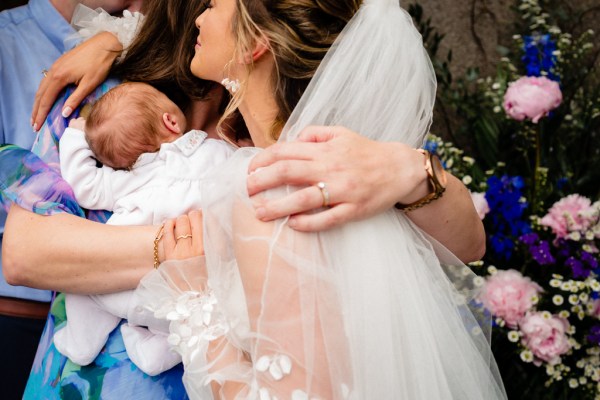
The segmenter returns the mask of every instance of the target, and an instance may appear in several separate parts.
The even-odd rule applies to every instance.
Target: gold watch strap
[[[442,183],[437,175],[436,169],[433,164],[440,161],[435,159],[437,156],[423,149],[418,149],[418,151],[425,155],[425,167],[428,177],[428,181],[432,191],[420,199],[410,204],[406,204],[396,203],[394,208],[407,212],[413,211],[426,205],[440,198],[445,191],[445,187]]]

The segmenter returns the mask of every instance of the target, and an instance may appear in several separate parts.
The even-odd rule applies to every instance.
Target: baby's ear
[[[174,134],[181,134],[182,132],[181,125],[180,127],[180,122],[175,114],[170,114],[172,113],[164,112],[162,118],[163,123],[168,130]]]
[[[74,128],[79,130],[84,131],[85,129],[86,120],[84,118],[80,117],[76,118],[74,118],[69,121],[69,127]]]

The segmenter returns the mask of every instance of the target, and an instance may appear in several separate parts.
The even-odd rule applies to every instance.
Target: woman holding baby
[[[489,358],[489,349],[471,313],[460,301],[437,256],[444,252],[438,241],[466,261],[479,257],[483,233],[467,193],[458,180],[449,175],[446,184],[430,159],[417,150],[430,124],[435,85],[430,66],[410,20],[394,1],[277,2],[214,0],[195,21],[200,31],[191,65],[194,75],[227,85],[232,97],[224,116],[239,108],[255,146],[268,150],[239,150],[203,191],[204,222],[196,212],[165,224],[163,237],[156,236],[158,227],[105,227],[66,215],[38,216],[13,206],[8,223],[5,254],[12,253],[14,281],[68,292],[99,293],[134,288],[145,274],[139,293],[160,289],[166,310],[149,301],[159,317],[186,292],[194,294],[184,305],[212,304],[212,309],[191,342],[176,342],[184,361],[187,391],[192,396],[284,398],[504,398],[503,389]],[[87,237],[92,245],[52,243],[27,256],[20,250],[19,221],[29,220],[43,232],[59,228],[61,237]],[[49,278],[16,271],[23,265],[36,265],[37,257],[62,266]],[[196,257],[179,263],[167,263],[150,273],[155,242],[159,259]],[[171,319],[171,335],[183,335],[188,318]],[[284,182],[295,186],[256,194]],[[323,227],[333,228],[320,233],[300,232]],[[294,213],[293,217],[267,222],[272,218]]]

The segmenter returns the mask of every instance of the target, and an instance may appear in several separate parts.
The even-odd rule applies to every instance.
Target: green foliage
[[[559,1],[547,1],[542,4],[535,0],[524,0],[514,6],[519,15],[518,34],[513,37],[513,42],[499,48],[502,57],[493,76],[482,76],[477,68],[468,68],[463,76],[454,77],[450,71],[452,53],[448,52],[443,58],[439,56],[440,44],[444,38],[431,24],[431,20],[424,17],[422,7],[416,3],[408,7],[422,36],[432,60],[438,81],[437,115],[442,115],[450,139],[459,147],[465,149],[476,159],[480,176],[483,171],[496,168],[498,161],[511,160],[505,167],[508,174],[526,176],[527,184],[538,192],[530,196],[540,202],[554,201],[568,193],[577,193],[593,198],[600,196],[600,111],[600,77],[593,67],[600,54],[600,50],[592,48],[593,31],[584,31],[576,36],[565,30],[573,28],[582,11],[567,11]],[[515,121],[507,117],[503,109],[503,97],[509,83],[526,74],[522,60],[524,36],[548,33],[557,46],[555,73],[559,76],[563,98],[561,106],[537,124]],[[536,166],[547,168],[548,175],[543,187],[534,183]],[[540,154],[536,164],[536,148],[539,144]],[[543,10],[553,10],[551,15]]]
[[[488,252],[484,260],[471,264],[475,272],[489,278],[501,270],[512,269],[544,288],[530,310],[563,319],[570,325],[567,334],[571,348],[561,355],[561,361],[554,363],[535,358],[523,340],[525,334],[521,325],[509,327],[496,315],[492,346],[510,399],[600,399],[600,347],[588,335],[600,325],[593,304],[600,295],[599,263],[600,231],[600,117],[600,75],[594,68],[600,57],[600,49],[593,48],[593,31],[581,29],[580,22],[585,10],[571,9],[559,0],[516,0],[514,8],[517,21],[512,41],[498,47],[500,58],[493,74],[485,76],[474,66],[458,77],[451,74],[452,51],[440,57],[441,42],[445,39],[433,26],[418,4],[410,5],[409,10],[428,50],[438,79],[437,112],[446,126],[447,137],[429,136],[426,147],[440,156],[448,170],[461,179],[471,192],[485,192],[491,211],[484,220],[488,239]],[[561,105],[536,123],[510,119],[504,109],[504,96],[510,84],[528,74],[546,76],[559,81],[563,99]],[[540,221],[556,201],[576,193],[591,199],[590,226],[584,229],[569,224],[569,236],[560,237]],[[587,276],[577,275],[570,262],[581,262],[586,257],[596,263]],[[543,55],[526,53],[532,42],[537,46],[541,43],[551,43]],[[532,63],[552,59],[550,64],[532,74]],[[498,203],[497,199],[513,201],[511,210]],[[498,245],[498,239],[508,240],[510,252]],[[526,243],[525,235],[537,234],[535,243]],[[553,260],[541,260],[541,245],[547,246],[542,251]],[[497,209],[488,201],[495,196]],[[520,213],[514,212],[520,203],[523,207]],[[509,191],[518,195],[511,199]],[[518,223],[524,229],[515,229]],[[563,214],[565,219],[574,217]]]

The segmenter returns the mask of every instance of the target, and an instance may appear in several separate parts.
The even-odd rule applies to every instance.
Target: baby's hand
[[[86,121],[83,117],[80,117],[72,119],[69,122],[69,127],[83,131],[84,131]]]
[[[204,255],[203,236],[202,224],[203,226],[202,213],[200,210],[195,210],[174,220],[167,220],[164,226],[163,247],[166,260],[180,260]]]

